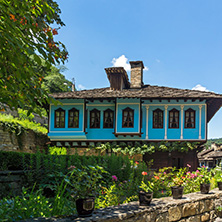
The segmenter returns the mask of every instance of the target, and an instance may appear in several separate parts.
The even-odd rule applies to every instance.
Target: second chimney
[[[144,66],[142,61],[130,61],[131,68],[131,72],[130,79],[131,79],[130,88],[140,88],[144,85],[143,82],[143,70]]]

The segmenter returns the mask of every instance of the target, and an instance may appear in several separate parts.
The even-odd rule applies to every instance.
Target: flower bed
[[[139,188],[145,192],[149,192],[153,191],[154,198],[166,197],[171,195],[171,186],[184,186],[184,194],[188,193],[200,191],[200,184],[205,183],[211,183],[211,188],[215,188],[217,178],[221,178],[222,171],[218,168],[214,170],[210,171],[203,167],[193,172],[189,172],[190,166],[184,168],[178,169],[170,167],[161,169],[157,172],[144,171],[144,163],[140,162],[127,161],[123,161],[121,165],[119,162],[119,171],[124,170],[126,163],[129,163],[130,175],[126,178],[120,173],[116,171],[116,175],[109,172],[109,163],[105,169],[97,165],[82,165],[78,163],[78,165],[70,165],[62,171],[50,171],[47,176],[48,180],[41,186],[37,186],[31,189],[23,189],[23,195],[19,197],[11,197],[0,200],[0,218],[12,218],[15,220],[44,216],[42,217],[49,217],[57,215],[71,215],[76,214],[76,210],[75,200],[80,198],[95,197],[95,208],[97,209],[112,206],[116,206],[138,200]],[[46,189],[50,189],[54,192],[47,196]],[[58,167],[55,169],[62,169]],[[100,161],[103,162],[101,157]],[[93,203],[90,204],[94,207]],[[151,207],[153,202],[152,200]]]

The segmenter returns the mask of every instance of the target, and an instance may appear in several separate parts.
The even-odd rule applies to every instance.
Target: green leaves
[[[103,178],[102,174],[106,174],[109,173],[102,168],[104,167],[97,166],[99,165],[95,166],[87,165],[89,166],[83,166],[80,168],[74,167],[73,166],[72,171],[69,172],[69,180],[71,181],[72,191],[74,195],[75,198],[84,198],[86,197],[95,195],[95,194],[98,190],[99,186],[98,181]]]
[[[38,133],[46,134],[48,129],[42,126],[38,123],[33,122],[27,119],[25,119],[19,120],[18,118],[14,118],[14,117],[10,115],[0,114],[0,126],[2,126],[7,129],[11,132],[17,134],[15,135],[19,135],[26,130],[32,130]]]
[[[115,143],[109,144],[111,143],[101,144],[97,144],[97,147],[94,148],[103,152],[106,150],[111,151],[111,150],[115,153],[123,153],[124,155],[128,154],[132,156],[136,154],[140,154],[144,155],[146,153],[152,154],[156,151],[169,152],[176,151],[183,152],[187,152],[194,149],[198,147],[199,143],[197,142],[192,142],[194,143],[188,142],[173,142],[164,141],[160,142],[145,142],[142,144],[137,142],[133,145],[135,146],[129,145],[127,145],[127,144],[123,142],[118,145]]]
[[[64,63],[68,54],[64,45],[59,42],[56,42],[50,26],[56,24],[60,27],[64,25],[60,18],[60,10],[57,3],[52,0],[45,1],[41,0],[37,1],[33,0],[2,0],[0,3],[0,9],[1,13],[0,18],[0,71],[0,94],[1,92],[0,102],[7,104],[12,108],[22,107],[33,111],[38,105],[36,101],[40,103],[48,102],[49,99],[46,90],[40,90],[41,86],[41,79],[47,74],[40,70],[34,68],[35,64],[42,65],[40,58],[44,58],[47,64],[55,64]]]

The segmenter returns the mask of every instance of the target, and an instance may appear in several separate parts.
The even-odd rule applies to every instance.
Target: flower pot
[[[78,214],[79,217],[88,217],[92,216],[92,214],[94,210],[95,201],[95,197],[87,197],[89,198],[77,199],[76,202],[76,207]]]
[[[181,199],[183,195],[183,191],[184,187],[182,186],[175,186],[171,187],[171,188],[173,199]]]
[[[139,202],[140,206],[146,206],[150,205],[150,203],[153,197],[153,192],[151,192],[139,191]]]
[[[210,184],[200,184],[200,188],[201,194],[205,194],[209,193],[210,188]]]
[[[222,182],[217,182],[219,190],[222,190]]]

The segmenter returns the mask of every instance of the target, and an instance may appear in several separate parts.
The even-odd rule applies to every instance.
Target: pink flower
[[[76,168],[77,167],[70,165],[72,166],[68,167],[68,170],[71,170]]]
[[[190,174],[192,172],[188,171],[187,174]]]
[[[195,174],[191,173],[190,178],[195,178],[197,176]]]
[[[117,176],[113,175],[112,176],[112,181],[117,181]]]
[[[196,169],[196,173],[199,173],[201,171],[197,170]]]
[[[166,175],[166,172],[163,172],[164,175]]]
[[[186,164],[188,165],[186,166],[190,168],[192,166],[188,164]]]

